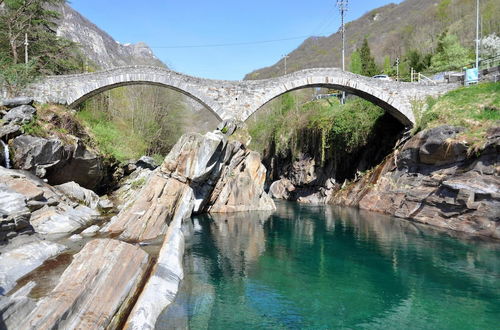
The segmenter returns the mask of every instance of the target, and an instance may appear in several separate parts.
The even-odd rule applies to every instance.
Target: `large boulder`
[[[19,125],[13,124],[6,124],[8,125],[1,126],[0,129],[0,139],[5,139],[3,140],[7,141],[18,136],[22,134],[21,128]]]
[[[33,105],[34,101],[34,99],[30,97],[20,96],[22,97],[17,97],[8,99],[4,99],[1,103],[1,105],[6,107],[8,108],[12,108],[17,107],[23,105]]]
[[[73,181],[85,188],[93,190],[96,190],[104,176],[104,171],[105,171],[102,159],[98,154],[86,148],[84,144],[78,141],[74,147],[68,161],[66,162],[61,170],[55,170],[50,172],[47,176],[47,178],[51,184],[61,184],[67,182]]]
[[[21,105],[10,110],[2,119],[5,122],[13,124],[24,124],[29,122],[33,120],[34,116],[35,116],[36,110],[35,108],[29,105]]]
[[[82,250],[74,256],[73,261],[61,276],[57,285],[49,294],[38,303],[36,307],[18,328],[23,329],[113,329],[118,327],[122,322],[141,288],[141,284],[147,273],[150,263],[150,257],[140,247],[110,239],[95,239],[86,244]]]
[[[212,173],[212,171],[221,165],[221,161],[225,155],[227,141],[222,133],[217,131],[207,133],[203,135],[196,133],[184,134],[175,145],[165,159],[161,167],[161,171],[166,174],[181,181],[187,182],[187,180],[197,182],[204,182]]]
[[[155,173],[149,180],[149,182],[144,186],[131,206],[121,211],[118,216],[102,229],[102,232],[110,233],[114,235],[120,234],[120,239],[133,242],[142,241],[153,240],[165,234],[171,220],[178,210],[187,207],[192,209],[192,205],[193,193],[189,186],[175,179],[162,177],[160,173]],[[191,215],[190,211],[187,216]]]
[[[439,166],[446,165],[462,161],[467,158],[467,147],[463,142],[459,141],[455,138],[464,129],[459,127],[445,125],[429,129],[421,132],[417,134],[408,141],[397,155],[397,162],[398,168],[406,168],[414,171],[423,166]]]
[[[58,139],[47,139],[28,135],[24,135],[16,138],[12,141],[13,161],[14,168],[25,170],[31,172],[41,178],[46,177],[48,170],[55,168],[61,168],[69,158],[71,154],[70,148],[64,146],[64,144]]]
[[[56,185],[55,188],[61,191],[65,195],[71,199],[88,207],[95,209],[98,207],[100,200],[99,196],[91,190],[82,187],[77,183],[72,181],[60,185]]]
[[[48,179],[49,183],[57,185],[73,181],[88,189],[96,189],[104,176],[104,168],[101,157],[92,151],[86,148],[81,141],[77,141],[75,145],[67,145],[58,139],[48,139],[26,135],[22,135],[12,140],[13,164],[15,168],[21,169],[32,172],[39,177]]]
[[[278,199],[282,199],[287,200],[290,198],[291,194],[295,189],[295,187],[291,182],[291,181],[285,178],[272,182],[272,184],[269,189],[269,193],[271,197]]]

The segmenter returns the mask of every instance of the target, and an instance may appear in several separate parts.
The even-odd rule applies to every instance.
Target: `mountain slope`
[[[384,56],[389,56],[393,62],[397,56],[402,57],[409,49],[417,49],[421,52],[432,52],[435,48],[439,34],[446,30],[459,36],[461,43],[467,46],[473,46],[475,35],[475,0],[407,0],[398,5],[391,4],[378,8],[367,13],[357,20],[347,23],[346,28],[346,67],[349,67],[350,54],[360,46],[363,39],[367,37],[373,54],[379,64],[383,63]],[[287,62],[288,72],[317,67],[341,67],[341,34],[338,32],[327,37],[311,37],[304,41],[297,49],[290,53]],[[500,0],[481,0],[481,10],[483,35],[500,32]],[[271,66],[257,70],[247,75],[244,79],[262,79],[284,75],[284,62],[282,60]]]
[[[121,44],[116,41],[109,35],[72,8],[68,5],[64,4],[55,9],[62,14],[58,24],[57,34],[65,38],[80,44],[80,49],[84,56],[92,62],[88,64],[95,69],[107,69],[112,67],[128,65],[152,65],[165,67],[165,64],[158,59],[147,45],[141,42],[136,44]]]

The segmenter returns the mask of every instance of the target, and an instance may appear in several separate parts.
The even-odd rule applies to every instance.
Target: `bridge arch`
[[[457,87],[451,84],[436,86],[429,86],[389,81],[383,81],[346,72],[336,68],[323,68],[302,70],[280,77],[262,80],[236,81],[215,80],[188,76],[165,68],[148,66],[129,66],[91,73],[47,77],[38,83],[31,85],[28,91],[37,102],[75,105],[103,91],[121,86],[143,84],[163,86],[180,92],[200,102],[219,119],[235,118],[244,121],[274,98],[291,91],[309,87],[324,87],[342,90],[361,97],[378,105],[390,113],[406,126],[412,126],[415,122],[412,106],[413,100],[424,99],[428,96],[436,96]]]
[[[329,88],[347,92],[362,98],[382,108],[393,116],[406,126],[413,126],[415,119],[412,109],[411,102],[405,98],[401,98],[393,82],[375,81],[374,79],[336,70],[330,74],[325,73],[318,75],[311,71],[310,74],[302,75],[300,71],[298,74],[282,84],[276,85],[268,89],[264,94],[260,95],[259,100],[254,106],[247,111],[245,120],[264,106],[274,99],[289,92],[306,88]],[[331,69],[327,69],[324,71],[331,71]]]
[[[184,90],[167,84],[148,81],[139,81],[135,80],[130,82],[126,81],[113,84],[105,85],[96,89],[90,90],[85,94],[81,95],[77,95],[78,98],[68,100],[70,108],[75,108],[92,97],[109,90],[120,87],[129,86],[145,85],[150,86],[157,86],[167,88],[178,92],[200,103],[214,115],[219,121],[222,120],[217,112],[210,107],[205,101],[190,93]]]

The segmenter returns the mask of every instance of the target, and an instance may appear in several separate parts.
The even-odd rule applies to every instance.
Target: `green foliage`
[[[385,56],[384,59],[384,70],[383,72],[388,75],[393,75],[394,70],[392,65],[391,60],[389,56]]]
[[[146,179],[144,178],[139,178],[131,183],[131,188],[133,189],[137,189],[142,187],[146,183]]]
[[[415,49],[411,49],[406,53],[404,61],[408,64],[408,66],[412,68],[418,72],[422,72],[428,68],[431,64],[431,61],[432,55],[428,54],[429,55],[424,55],[419,52],[419,51]]]
[[[337,99],[333,98],[307,102],[301,105],[297,105],[298,98],[292,93],[288,93],[279,98],[273,103],[270,111],[253,120],[249,120],[249,131],[252,138],[252,143],[251,147],[262,152],[274,146],[277,154],[286,154],[290,149],[293,154],[303,150],[303,143],[302,134],[305,130],[318,132],[321,139],[322,161],[331,156],[333,151],[340,151],[344,153],[349,153],[366,144],[377,119],[383,115],[383,110],[369,102],[359,99],[350,100],[345,105],[341,105]]]
[[[444,23],[448,22],[449,20],[449,14],[448,16],[449,11],[449,7],[451,3],[451,0],[442,0],[438,3],[437,8],[436,15],[439,20]]]
[[[444,34],[440,38],[438,44],[437,51],[432,57],[430,70],[434,72],[448,71],[452,70],[461,69],[472,61],[472,59],[467,49],[461,46],[461,45],[456,35]]]
[[[420,116],[417,117],[417,123],[415,131],[419,131],[428,128],[435,127],[441,125],[452,125],[461,126],[466,128],[465,137],[474,137],[469,143],[483,142],[486,131],[490,128],[498,125],[500,118],[500,83],[483,83],[473,86],[460,88],[444,95],[437,99],[429,98]]]
[[[27,65],[25,64],[13,64],[8,58],[4,57],[0,57],[0,84],[6,87],[8,93],[12,95],[21,90],[28,84],[33,81],[38,74],[35,65],[34,61],[30,61]]]
[[[122,162],[132,159],[137,159],[146,153],[147,146],[141,138],[136,134],[117,122],[113,122],[108,119],[104,113],[98,113],[85,109],[78,112],[77,116],[81,120],[88,126],[101,152],[107,156],[113,157]]]
[[[362,72],[362,67],[360,54],[358,51],[354,51],[351,55],[351,59],[350,70],[351,72],[357,74],[361,74]]]
[[[0,83],[5,84],[10,93],[15,93],[40,74],[60,74],[78,71],[83,61],[81,55],[77,52],[75,44],[67,40],[58,37],[55,32],[57,26],[55,22],[59,16],[58,13],[47,8],[66,2],[65,0],[6,0],[1,2],[3,6],[0,12]],[[28,34],[30,64],[25,67],[24,63],[24,50],[25,34]]]
[[[363,42],[362,46],[359,50],[360,57],[361,61],[361,74],[367,76],[372,76],[378,74],[379,72],[373,56],[371,55],[371,51],[368,42],[369,41],[365,38]]]
[[[35,117],[35,119],[29,122],[30,123],[23,124],[21,128],[23,133],[29,135],[41,137],[45,137],[48,135],[46,131],[42,128],[37,119]]]
[[[135,159],[143,155],[153,155],[162,160],[184,132],[205,132],[214,129],[217,124],[214,116],[205,110],[195,112],[186,108],[181,94],[163,87],[151,86],[128,86],[113,89],[102,93],[90,99],[83,104],[79,115],[85,121],[100,143],[101,149],[121,160]],[[116,142],[116,146],[112,145],[112,141]],[[105,132],[108,127],[111,132]]]

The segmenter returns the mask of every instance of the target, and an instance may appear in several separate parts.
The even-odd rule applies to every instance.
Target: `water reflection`
[[[446,329],[488,329],[499,323],[500,275],[500,244],[493,240],[463,239],[460,235],[407,221],[347,208],[301,205],[279,201],[276,213],[253,213],[211,216],[194,218],[185,258],[186,277],[175,304],[165,312],[157,325],[157,329],[178,328],[214,328],[218,329],[273,328],[398,328],[421,329],[435,328]]]

